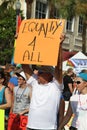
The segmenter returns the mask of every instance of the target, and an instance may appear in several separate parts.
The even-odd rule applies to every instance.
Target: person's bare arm
[[[6,87],[5,92],[6,103],[5,103],[1,105],[0,104],[0,109],[6,109],[11,107],[11,101],[12,103],[11,97],[11,93],[8,87],[7,89]]]
[[[59,113],[59,125],[60,125],[64,118],[65,106],[65,102],[63,98],[60,100]]]
[[[5,66],[0,65],[0,68],[5,69]]]
[[[64,129],[63,128],[69,121],[73,113],[72,110],[70,103],[69,104],[68,109],[66,114],[63,120],[59,126],[58,130]]]
[[[28,80],[30,78],[33,73],[33,71],[30,67],[30,66],[26,64],[22,64],[22,67],[25,74]]]
[[[56,80],[61,84],[62,82],[62,44],[65,39],[65,35],[63,33],[60,38],[60,44],[59,48],[58,61],[56,67],[55,65],[55,70],[54,75]]]
[[[26,109],[19,113],[16,114],[18,115],[23,115],[28,113],[29,112],[29,108],[27,109]]]
[[[73,93],[73,87],[72,83],[68,83],[68,86],[71,93]]]
[[[32,87],[33,86],[29,85],[30,93],[29,94],[30,100],[31,102],[32,92]]]

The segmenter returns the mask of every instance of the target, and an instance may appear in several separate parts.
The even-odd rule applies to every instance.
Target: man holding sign
[[[60,106],[61,92],[59,88],[60,87],[62,87],[62,42],[64,41],[65,37],[65,35],[61,35],[60,40],[59,52],[57,65],[56,65],[54,73],[52,74],[50,70],[50,72],[46,71],[40,71],[38,74],[36,80],[32,74],[32,72],[31,67],[30,69],[28,65],[22,65],[24,71],[28,79],[27,83],[31,85],[32,85],[32,96],[29,111],[27,127],[27,130],[36,129],[41,129],[48,130],[57,129],[57,124],[61,122],[62,120],[63,115],[62,114],[63,107],[61,107],[61,111],[59,110]],[[57,120],[57,115],[59,115],[59,120]]]

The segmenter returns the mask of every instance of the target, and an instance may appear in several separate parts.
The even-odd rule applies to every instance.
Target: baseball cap
[[[54,72],[54,68],[51,66],[36,66],[37,69],[39,73],[43,73],[41,72],[47,73],[51,73],[53,76]]]
[[[79,73],[78,76],[84,80],[87,81],[87,73]]]
[[[11,77],[9,81],[9,82],[14,84],[14,86],[18,86],[18,81],[17,77]]]

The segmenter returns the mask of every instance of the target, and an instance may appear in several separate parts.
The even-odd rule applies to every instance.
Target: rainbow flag
[[[67,60],[67,66],[75,67],[74,63],[70,60]]]

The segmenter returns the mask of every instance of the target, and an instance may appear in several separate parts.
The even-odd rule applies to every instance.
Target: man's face
[[[47,83],[52,81],[53,79],[53,75],[49,72],[42,72],[38,73],[38,83],[44,84],[48,84]]]
[[[87,87],[87,82],[83,80],[79,77],[78,76],[75,80],[77,90],[80,92],[82,92],[83,90],[86,91],[83,89]]]
[[[26,81],[20,76],[18,78],[18,85],[22,85],[25,84]]]
[[[40,75],[38,75],[38,83],[41,84],[45,84],[47,81]]]

